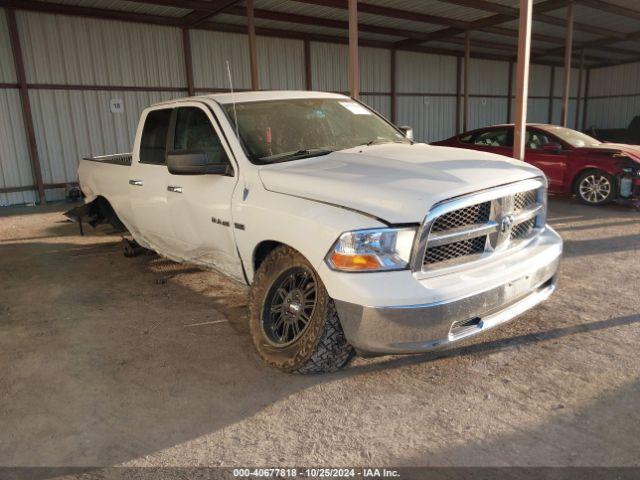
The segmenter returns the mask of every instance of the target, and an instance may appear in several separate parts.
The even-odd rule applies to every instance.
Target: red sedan
[[[604,205],[618,198],[640,197],[640,146],[608,143],[603,143],[583,133],[563,127],[541,124],[529,124],[527,128],[525,161],[539,167],[548,178],[550,192],[568,195],[575,194],[584,203],[590,205]],[[432,144],[437,145],[473,149],[512,156],[514,125],[499,125],[464,133]]]

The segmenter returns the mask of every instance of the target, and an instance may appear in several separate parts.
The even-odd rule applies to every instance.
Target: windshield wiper
[[[378,144],[395,143],[409,143],[408,141],[400,140],[380,139],[374,139],[364,143],[360,144],[359,146],[365,145],[366,146],[370,146]]]
[[[274,155],[263,157],[260,158],[260,161],[268,163],[274,163],[287,161],[297,159],[308,158],[318,156],[326,155],[333,152],[335,150],[324,148],[316,148],[312,149],[303,149],[291,152],[286,152]]]

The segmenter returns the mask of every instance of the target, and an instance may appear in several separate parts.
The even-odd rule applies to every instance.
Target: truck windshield
[[[256,163],[275,163],[328,154],[332,152],[357,146],[384,143],[411,143],[408,139],[378,115],[359,103],[347,98],[335,99],[291,99],[236,103],[234,112],[233,104],[224,105],[229,119],[235,127],[235,117],[237,116],[239,134],[251,160]]]

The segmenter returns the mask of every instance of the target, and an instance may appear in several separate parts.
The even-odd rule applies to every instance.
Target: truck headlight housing
[[[360,230],[343,233],[338,239],[327,255],[326,260],[329,266],[335,270],[357,272],[385,271],[406,269],[409,264],[413,244],[416,233],[417,227],[409,228],[392,228]]]

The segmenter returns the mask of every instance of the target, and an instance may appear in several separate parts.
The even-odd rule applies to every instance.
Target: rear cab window
[[[140,163],[144,163],[160,165],[165,165],[166,161],[167,139],[171,117],[172,109],[162,109],[149,112],[146,117],[141,137],[139,159]]]

